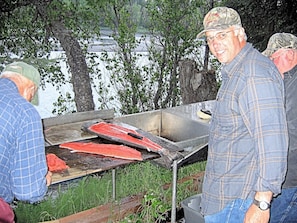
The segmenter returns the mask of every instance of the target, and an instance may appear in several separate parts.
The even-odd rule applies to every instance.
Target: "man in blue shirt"
[[[225,7],[217,7],[208,12],[204,19],[204,30],[198,34],[198,38],[205,35],[211,53],[224,65],[221,71],[222,77],[222,83],[217,96],[210,125],[208,156],[202,193],[201,210],[206,222],[229,223],[250,222],[265,223],[269,222],[269,210],[272,197],[280,193],[282,183],[286,174],[288,141],[286,117],[284,106],[284,91],[283,82],[277,69],[272,61],[253,48],[251,44],[246,42],[246,35],[239,16],[235,10]]]
[[[31,203],[40,201],[46,193],[47,187],[50,183],[51,179],[51,174],[48,170],[46,160],[45,152],[43,131],[41,119],[39,114],[30,101],[37,103],[37,90],[39,85],[40,77],[39,72],[34,67],[23,62],[16,62],[6,66],[1,74],[0,83],[0,183],[0,207],[4,208],[0,212],[0,220],[4,218],[9,218],[7,222],[13,222],[14,215],[11,209],[7,208],[8,204],[15,199]],[[6,207],[3,200],[7,203]]]
[[[278,69],[283,78],[285,89],[286,113],[288,126],[289,140],[288,169],[284,184],[283,183],[281,194],[272,200],[270,219],[270,223],[290,223],[297,222],[297,130],[296,132],[297,124],[297,82],[297,37],[289,33],[276,33],[270,37],[267,47],[263,54],[271,59]]]

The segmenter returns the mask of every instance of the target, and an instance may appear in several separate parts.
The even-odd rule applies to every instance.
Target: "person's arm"
[[[248,210],[245,217],[244,223],[265,223],[269,222],[270,211],[270,207],[266,210],[262,210],[257,206],[254,204],[252,204],[250,208]],[[255,195],[255,199],[259,201],[264,201],[270,204],[272,197],[272,192],[268,191],[266,192],[257,192]]]
[[[255,156],[257,164],[257,180],[254,187],[256,193],[254,198],[258,201],[265,201],[269,204],[273,195],[280,193],[282,183],[284,179],[286,171],[287,150],[288,146],[287,128],[282,89],[282,85],[271,78],[256,77],[248,80],[247,83],[247,90],[242,95],[244,103],[242,105],[243,109],[242,110],[246,120],[246,124],[252,136],[255,140]],[[252,204],[246,214],[245,223],[255,222],[266,223],[269,221],[269,209],[262,211],[257,205]]]
[[[16,134],[17,138],[16,153],[14,163],[14,169],[12,172],[12,190],[14,195],[16,199],[30,203],[34,203],[42,200],[45,195],[47,191],[46,181],[46,177],[48,170],[46,160],[45,151],[44,140],[41,121],[38,113],[34,110],[27,110],[25,114],[22,116],[22,120],[19,121],[19,126],[18,131]]]
[[[272,199],[273,193],[271,191],[267,191],[265,192],[256,192],[255,197],[254,195],[254,199],[258,200],[259,201],[264,201],[268,203],[270,203]]]

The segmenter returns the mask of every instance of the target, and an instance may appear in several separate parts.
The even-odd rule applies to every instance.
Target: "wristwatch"
[[[254,204],[258,207],[263,211],[268,210],[271,206],[271,204],[265,201],[259,201],[255,199],[253,200],[253,204]]]

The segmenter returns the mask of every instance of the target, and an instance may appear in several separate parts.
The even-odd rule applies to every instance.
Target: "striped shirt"
[[[286,172],[287,162],[286,164],[288,143],[286,116],[284,108],[284,92],[283,81],[274,64],[267,58],[254,49],[251,44],[247,43],[246,45],[234,59],[222,69],[222,84],[217,95],[210,125],[208,157],[203,186],[203,191],[201,207],[203,215],[209,215],[214,214],[220,211],[230,202],[238,198],[242,199],[253,198],[256,192],[267,191],[271,191],[275,194],[280,193],[282,184]]]
[[[16,85],[10,80],[6,78],[0,78],[0,183],[0,197],[9,203],[15,199],[33,203],[41,200],[45,194],[47,190],[45,177],[47,172],[47,167],[45,153],[44,140],[41,120],[40,116],[32,104],[25,100],[18,92]]]

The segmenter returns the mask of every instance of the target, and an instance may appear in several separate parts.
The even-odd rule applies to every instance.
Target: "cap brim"
[[[205,32],[208,30],[205,30],[201,31],[201,32],[197,34],[196,38],[199,39],[205,36]]]
[[[196,38],[199,39],[207,35],[204,34],[209,31],[213,31],[220,30],[222,29],[206,29],[208,30],[204,30],[197,34]]]
[[[209,31],[217,31],[224,30],[230,27],[230,25],[221,25],[219,26],[218,26],[207,29],[202,30],[201,32],[197,34],[196,38],[199,39],[205,36],[205,33]]]
[[[262,53],[264,56],[269,57],[273,54],[273,50],[267,48],[267,49],[262,52]]]

